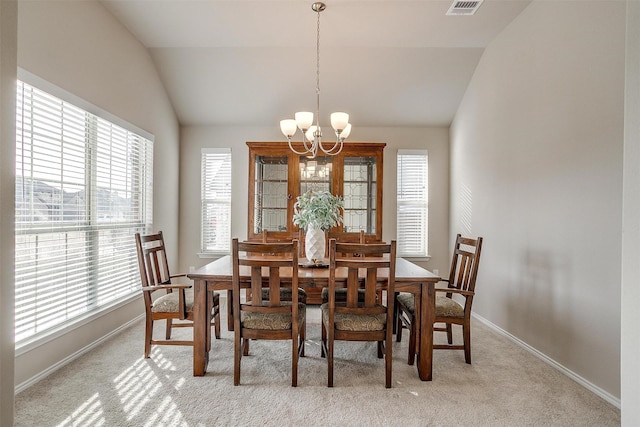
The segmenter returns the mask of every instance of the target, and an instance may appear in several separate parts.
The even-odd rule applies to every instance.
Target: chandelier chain
[[[316,124],[319,128],[320,101],[320,15],[321,9],[318,9],[317,14],[317,28],[316,51],[316,85],[317,105],[316,120]]]

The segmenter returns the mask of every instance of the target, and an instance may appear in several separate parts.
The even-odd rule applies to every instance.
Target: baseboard
[[[144,313],[136,317],[100,338],[51,366],[45,370],[25,381],[15,387],[15,395],[22,391],[53,373],[96,347],[128,327],[142,318],[146,315]]]
[[[509,339],[519,346],[549,365],[555,368],[573,380],[587,389],[619,409],[621,408],[621,401],[610,393],[595,385],[536,349],[488,320],[477,314],[473,313],[472,316],[479,321],[494,331]]]

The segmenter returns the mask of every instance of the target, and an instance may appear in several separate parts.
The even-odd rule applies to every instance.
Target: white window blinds
[[[15,223],[16,241],[15,266],[15,337],[17,343],[44,335],[54,327],[58,327],[138,292],[140,285],[134,238],[134,232],[150,229],[152,218],[152,175],[153,143],[149,140],[23,82],[17,82]]]
[[[428,156],[426,150],[398,150],[397,161],[397,231],[398,255],[409,257],[428,257]]]
[[[231,149],[222,149],[207,148],[202,149],[201,160],[201,253],[226,254],[230,253],[231,229]]]

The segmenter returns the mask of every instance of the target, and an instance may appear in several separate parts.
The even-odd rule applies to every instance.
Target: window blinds
[[[15,264],[15,334],[17,343],[30,338],[34,339],[50,330],[138,292],[140,285],[134,237],[135,232],[149,230],[152,222],[152,175],[153,143],[149,140],[23,82],[17,82],[15,223],[16,241]]]
[[[231,230],[231,150],[227,148],[218,149],[207,148],[202,150],[201,159],[201,242],[201,249],[202,253],[230,254]]]
[[[428,156],[426,150],[398,150],[397,161],[397,232],[398,256],[426,257],[428,253]]]

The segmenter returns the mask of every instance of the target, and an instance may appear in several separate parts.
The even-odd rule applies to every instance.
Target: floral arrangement
[[[343,222],[343,218],[340,209],[344,207],[343,199],[339,196],[335,196],[327,191],[308,191],[298,197],[294,207],[293,223],[306,231],[310,226],[316,228],[326,231]]]

